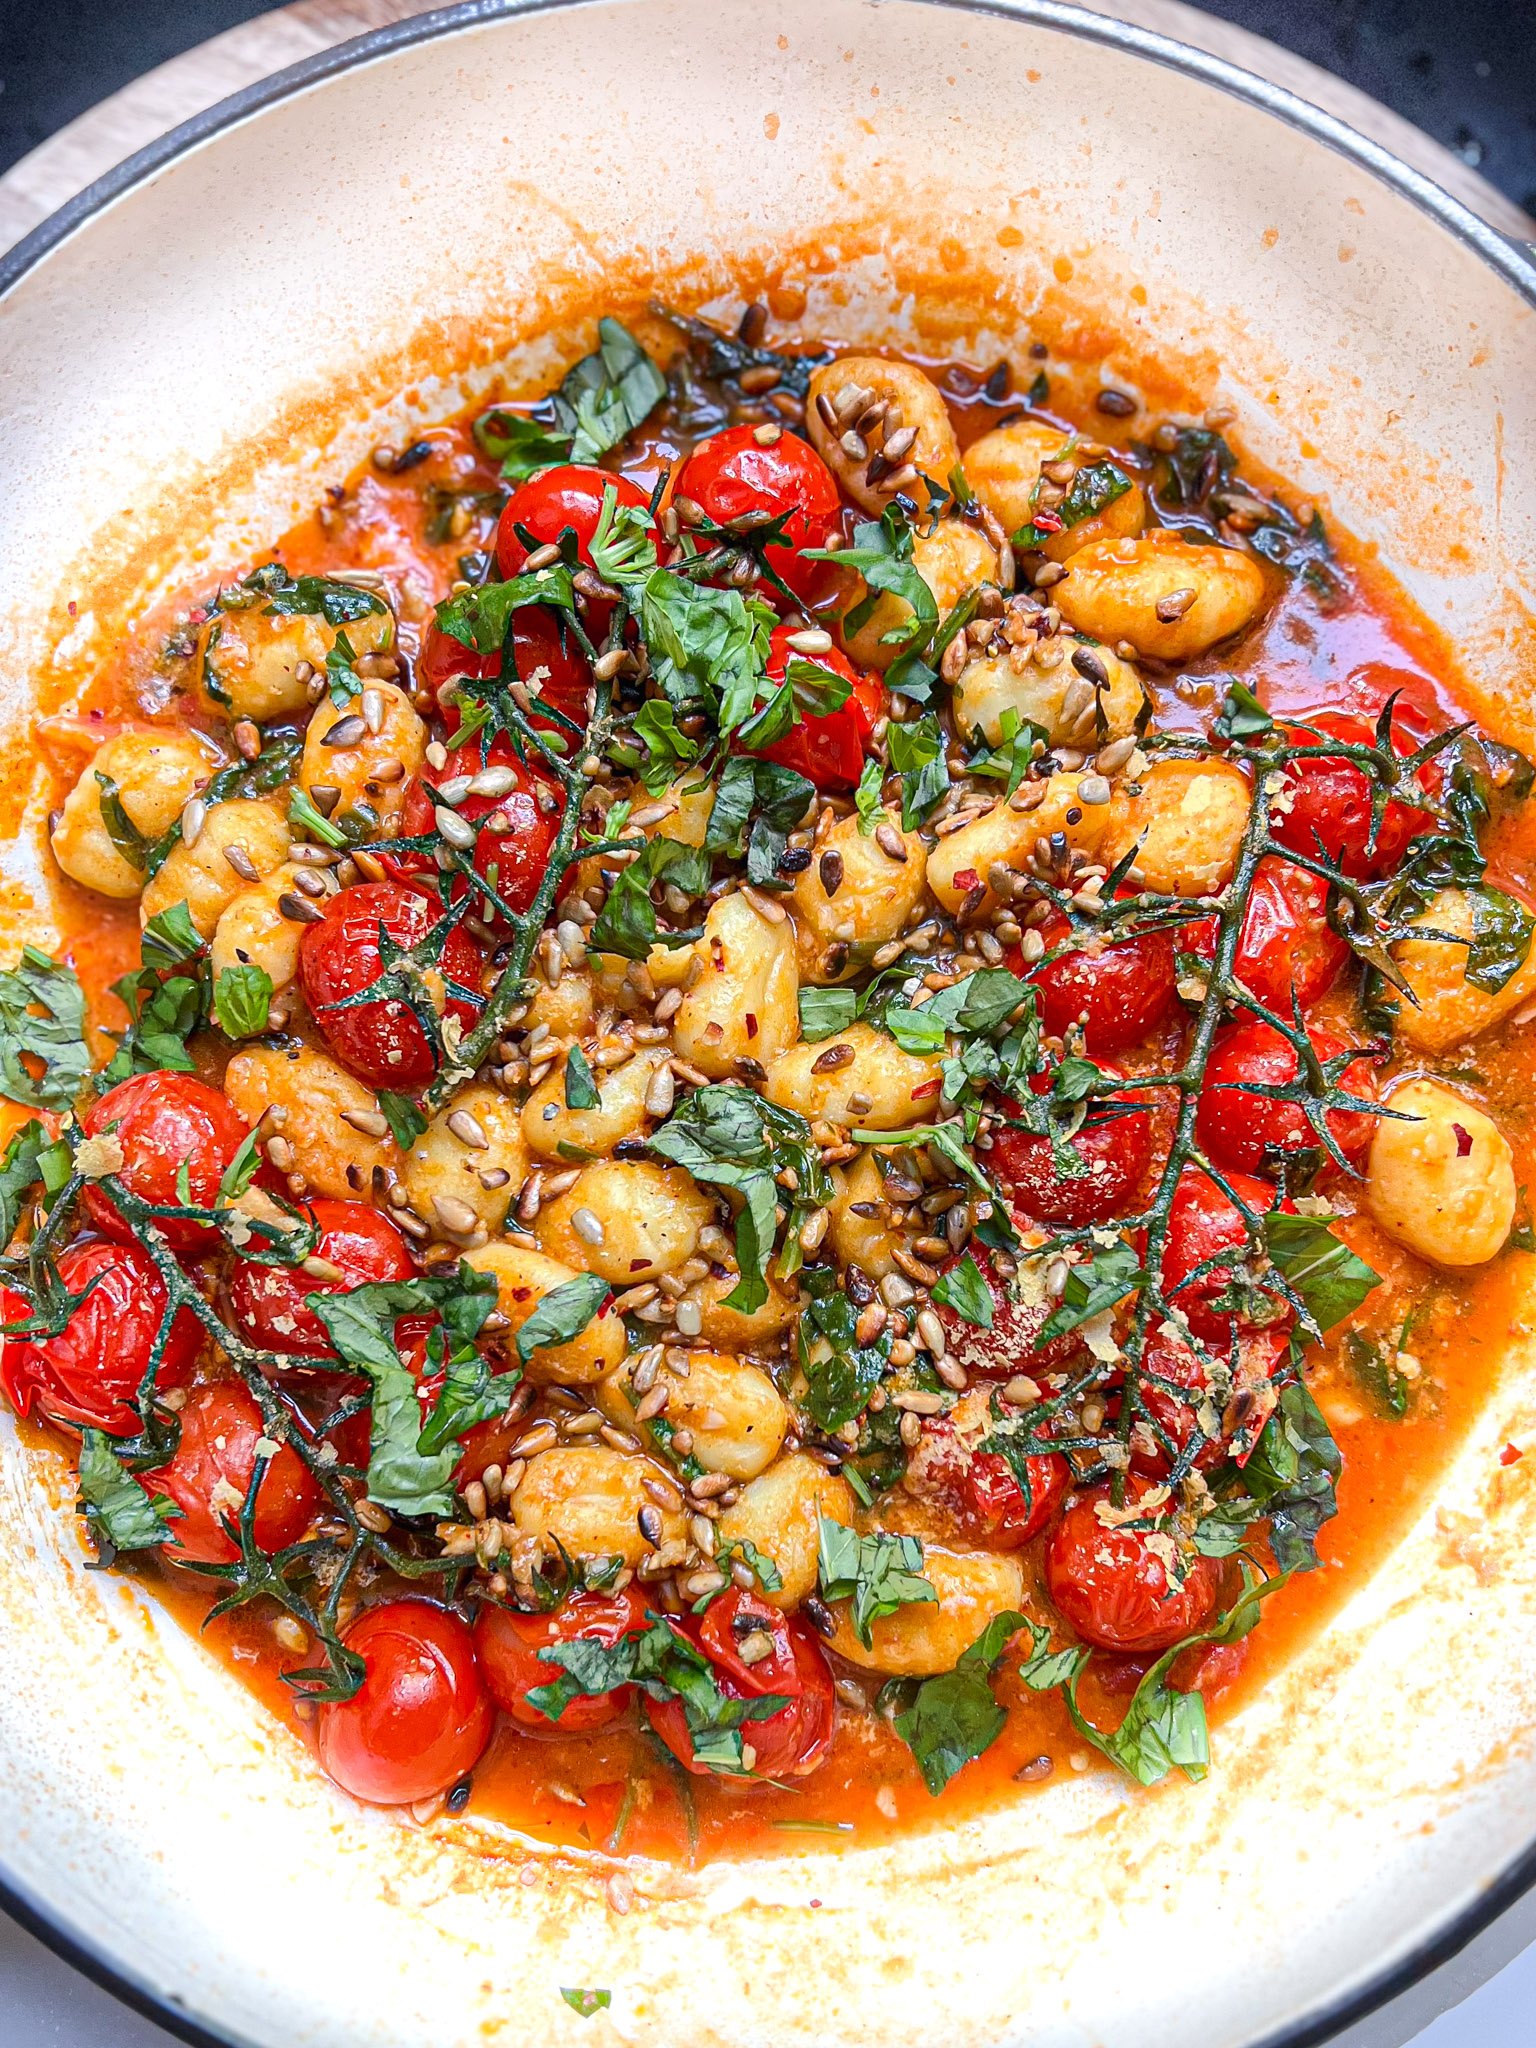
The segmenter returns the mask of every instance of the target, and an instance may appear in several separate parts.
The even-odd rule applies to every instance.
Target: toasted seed
[[[365,1497],[355,1502],[353,1511],[359,1523],[373,1534],[386,1534],[392,1526],[392,1518],[385,1508]]]
[[[361,697],[361,710],[364,724],[368,733],[375,736],[382,731],[385,711],[385,700],[380,690],[371,687],[364,690]]]
[[[1111,743],[1099,751],[1094,764],[1097,771],[1104,776],[1113,775],[1126,765],[1137,746],[1137,738],[1133,733]]]
[[[855,1325],[855,1339],[859,1346],[867,1346],[876,1342],[886,1327],[889,1319],[889,1312],[883,1303],[877,1300],[868,1304],[861,1312]]]
[[[1182,587],[1159,598],[1154,607],[1155,614],[1158,620],[1165,623],[1173,623],[1182,618],[1195,603],[1198,593],[1193,587]]]
[[[887,434],[883,444],[883,453],[886,459],[893,467],[898,466],[910,452],[916,441],[918,431],[915,426],[905,426],[893,434]]]
[[[390,1135],[390,1126],[388,1120],[381,1112],[362,1110],[343,1110],[342,1119],[361,1134],[377,1139],[383,1139]]]
[[[1094,774],[1085,777],[1078,785],[1077,794],[1081,802],[1090,806],[1097,806],[1109,803],[1112,797],[1112,789],[1110,783],[1103,775]]]
[[[605,1240],[605,1229],[600,1219],[589,1207],[580,1206],[571,1213],[571,1224],[577,1235],[585,1242],[595,1247],[603,1244]]]
[[[443,805],[434,805],[434,822],[443,839],[452,847],[462,850],[469,850],[475,845],[477,835],[475,827],[457,816],[455,812]]]
[[[924,1346],[936,1360],[944,1358],[947,1350],[947,1337],[941,1320],[933,1309],[926,1306],[918,1312],[916,1323],[917,1332]]]
[[[322,735],[321,744],[330,748],[349,748],[358,744],[365,736],[368,730],[363,717],[353,714],[339,720]]]
[[[842,1043],[828,1048],[817,1057],[812,1065],[811,1072],[816,1075],[834,1072],[853,1063],[856,1057],[855,1047],[846,1043]]]
[[[674,1324],[679,1334],[690,1338],[700,1336],[702,1329],[702,1307],[696,1300],[682,1299],[677,1302],[674,1317]]]
[[[328,818],[332,815],[340,802],[341,792],[339,787],[331,785],[311,785],[308,793],[315,807],[324,816]]]
[[[224,858],[233,871],[245,881],[254,884],[261,880],[260,873],[248,852],[242,845],[235,843],[223,848]]]
[[[621,646],[612,649],[598,658],[592,665],[593,676],[600,681],[611,680],[630,660],[628,650]]]
[[[205,824],[209,806],[201,796],[194,796],[185,804],[181,817],[182,843],[189,848],[195,846]]]
[[[490,1140],[481,1123],[467,1110],[459,1109],[450,1113],[447,1119],[448,1128],[463,1144],[472,1149],[480,1150],[489,1149]]]
[[[943,1398],[938,1394],[924,1389],[899,1389],[889,1394],[890,1404],[901,1411],[915,1415],[934,1415],[943,1411]]]
[[[479,1221],[476,1211],[466,1202],[457,1197],[446,1195],[433,1195],[432,1206],[442,1227],[453,1234],[466,1235],[474,1231]]]
[[[497,800],[509,794],[520,785],[517,773],[509,766],[495,765],[480,770],[469,779],[466,791],[469,795]]]
[[[822,852],[818,865],[818,871],[823,890],[828,898],[835,896],[844,878],[844,859],[834,848]]]
[[[1002,1390],[1004,1399],[1013,1405],[1028,1406],[1037,1403],[1041,1397],[1041,1390],[1037,1382],[1025,1375],[1015,1375],[1006,1382]]]
[[[875,837],[877,843],[890,859],[902,864],[907,864],[908,854],[900,833],[888,822],[883,822],[876,827]]]
[[[701,1501],[715,1498],[729,1489],[732,1483],[728,1473],[704,1473],[690,1482],[689,1491],[693,1498]]]
[[[303,895],[290,891],[280,894],[278,901],[279,914],[287,921],[311,924],[323,921],[325,912],[318,904]]]

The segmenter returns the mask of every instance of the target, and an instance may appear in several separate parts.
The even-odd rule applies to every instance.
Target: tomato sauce
[[[863,1844],[981,1810],[1072,1771],[1109,1769],[1079,1738],[1057,1694],[1033,1695],[1004,1678],[999,1695],[1010,1711],[1005,1733],[936,1800],[930,1798],[909,1750],[883,1722],[842,1714],[829,1760],[805,1783],[751,1784],[683,1772],[633,1720],[576,1737],[531,1732],[504,1719],[474,1775],[472,1812],[556,1845],[693,1862],[847,1840]],[[1323,1569],[1295,1579],[1266,1604],[1262,1626],[1227,1662],[1228,1686],[1211,1700],[1219,1770],[1223,1722],[1318,1631],[1386,1556],[1474,1419],[1531,1272],[1519,1254],[1464,1278],[1435,1272],[1393,1243],[1363,1213],[1347,1220],[1342,1233],[1387,1282],[1365,1310],[1374,1329],[1413,1319],[1411,1352],[1418,1374],[1401,1417],[1381,1412],[1348,1364],[1351,1323],[1336,1331],[1308,1378],[1344,1454],[1338,1513],[1318,1540]],[[1176,685],[1152,669],[1159,724],[1181,730],[1208,718],[1220,675],[1249,681],[1272,712],[1294,717],[1353,706],[1372,716],[1390,689],[1441,723],[1459,718],[1457,671],[1446,642],[1381,568],[1343,532],[1329,533],[1344,583],[1328,606],[1298,577],[1236,650],[1185,665]],[[293,575],[374,569],[391,579],[400,599],[403,649],[414,656],[432,607],[460,573],[461,558],[492,545],[498,475],[462,419],[425,432],[398,474],[370,464],[277,542],[274,552]],[[168,612],[118,653],[76,708],[40,722],[39,743],[62,796],[113,721],[158,709],[155,646],[180,623]],[[123,1022],[110,984],[138,966],[137,913],[61,883],[57,892],[66,953],[83,980],[96,1030]],[[280,1679],[293,1660],[266,1613],[246,1607],[211,1629],[203,1640],[277,1716],[309,1739],[316,1715]],[[1466,1085],[1498,1115],[1519,1156],[1531,1154],[1536,1063],[1530,1039],[1511,1029],[1479,1042]],[[986,368],[925,363],[949,400],[962,448],[1020,407],[1018,392],[986,396]],[[1490,849],[1493,878],[1521,888],[1536,880],[1536,808],[1502,825]],[[157,1597],[189,1628],[197,1628],[218,1590],[181,1572],[141,1566]],[[688,444],[665,429],[637,437],[616,466],[647,490]],[[1082,1696],[1089,1717],[1112,1723],[1123,1709],[1124,1691],[1090,1682]],[[1045,413],[1059,425],[1116,442],[1123,421]],[[1028,1607],[1047,1620],[1037,1540],[1025,1554]],[[849,1674],[871,1700],[879,1679]]]

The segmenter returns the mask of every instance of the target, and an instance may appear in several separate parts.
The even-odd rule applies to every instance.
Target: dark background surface
[[[1526,209],[1536,214],[1536,0],[1206,0],[1207,10],[1287,46],[1377,97],[1455,150]],[[0,171],[66,122],[140,73],[207,38],[265,11],[265,0],[86,0],[0,0]]]

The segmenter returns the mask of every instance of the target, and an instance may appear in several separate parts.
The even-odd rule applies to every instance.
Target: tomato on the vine
[[[1068,1506],[1051,1537],[1046,1552],[1046,1583],[1053,1603],[1084,1642],[1096,1648],[1130,1654],[1162,1651],[1202,1628],[1215,1612],[1220,1584],[1220,1564],[1202,1555],[1184,1556],[1172,1570],[1154,1532],[1105,1522],[1097,1511],[1112,1501],[1108,1487],[1079,1494]],[[1146,1481],[1131,1479],[1126,1504],[1132,1507],[1149,1489]]]
[[[800,714],[788,734],[761,750],[766,758],[804,775],[823,791],[855,788],[862,777],[868,741],[886,706],[885,688],[878,678],[856,670],[838,650],[832,649],[812,657],[799,656],[789,642],[798,629],[780,625],[771,635],[765,682],[770,694],[783,684],[790,662],[809,659],[849,683],[849,695],[838,709],[820,714]]]
[[[819,1642],[803,1622],[787,1617],[782,1624],[789,1641],[798,1693],[780,1693],[787,1703],[768,1718],[743,1722],[741,1734],[750,1773],[758,1777],[802,1777],[810,1774],[824,1762],[830,1747],[835,1717],[835,1698],[831,1671]],[[684,1708],[680,1700],[645,1698],[645,1713],[656,1734],[684,1767],[697,1774],[707,1774],[711,1766],[696,1758]],[[764,1692],[741,1683],[730,1669],[716,1664],[712,1675],[722,1695],[731,1700],[767,1697]],[[708,1655],[699,1624],[689,1620],[674,1625]]]
[[[841,505],[837,484],[828,466],[803,438],[785,430],[766,447],[759,438],[760,427],[741,425],[717,433],[695,446],[676,477],[673,497],[693,500],[712,523],[722,526],[754,515],[782,519],[783,546],[776,541],[765,548],[765,560],[785,585],[801,600],[813,597],[827,565],[803,559],[802,550],[828,548],[836,543]],[[771,600],[777,593],[764,581],[761,592]]]
[[[116,1435],[136,1435],[141,1425],[135,1398],[147,1370],[167,1304],[167,1291],[150,1256],[136,1244],[85,1242],[69,1246],[58,1256],[58,1277],[68,1294],[82,1298],[59,1334],[34,1338],[0,1336],[0,1385],[19,1416],[29,1416],[36,1407],[47,1419],[76,1428],[93,1427]],[[182,1386],[189,1377],[202,1339],[201,1325],[184,1306],[174,1316],[155,1382],[162,1391]],[[28,1304],[9,1290],[0,1290],[0,1320],[14,1324],[29,1315]]]
[[[304,1214],[319,1231],[316,1255],[339,1271],[339,1280],[321,1279],[297,1268],[269,1265],[253,1259],[239,1260],[231,1274],[230,1291],[236,1321],[253,1342],[271,1350],[303,1356],[326,1356],[334,1348],[322,1322],[306,1302],[307,1295],[345,1293],[363,1284],[407,1280],[416,1270],[403,1235],[385,1214],[365,1203],[316,1198],[304,1204]]]
[[[535,689],[538,700],[577,724],[585,723],[591,679],[589,667],[573,635],[563,635],[558,617],[542,605],[520,606],[512,615],[513,657],[518,680]],[[457,730],[462,714],[456,700],[443,704],[444,687],[458,677],[477,682],[501,676],[503,655],[500,647],[486,654],[463,645],[433,622],[426,629],[417,663],[417,681],[442,703],[450,735]]]
[[[474,1640],[485,1682],[495,1703],[522,1727],[549,1733],[589,1733],[620,1718],[631,1697],[631,1688],[572,1698],[554,1720],[529,1701],[531,1692],[556,1684],[562,1675],[561,1665],[541,1658],[540,1651],[575,1641],[590,1641],[612,1650],[626,1637],[642,1633],[647,1628],[645,1599],[636,1587],[621,1592],[585,1591],[572,1595],[547,1613],[530,1613],[482,1602],[474,1626]]]
[[[563,792],[549,771],[519,759],[509,737],[500,734],[483,749],[474,740],[451,753],[443,770],[424,769],[408,790],[400,816],[400,837],[431,835],[441,785],[488,769],[502,771],[512,779],[511,787],[498,796],[469,794],[451,808],[463,822],[477,829],[472,866],[514,914],[527,912],[547,871],[564,804]],[[393,850],[385,841],[378,855],[388,875],[403,884],[438,874],[434,857],[429,851]],[[471,885],[461,873],[451,880],[450,901],[458,903]],[[499,916],[476,891],[474,909],[486,922],[499,922]]]
[[[1009,1551],[1023,1547],[1049,1523],[1070,1485],[1072,1474],[1068,1461],[1061,1453],[1030,1454],[1023,1459],[1027,1489],[1007,1457],[963,1444],[949,1417],[930,1418],[910,1459],[904,1485],[919,1496],[934,1499],[948,1509],[967,1536],[987,1549]]]
[[[1250,1254],[1249,1232],[1241,1211],[1206,1173],[1192,1165],[1184,1168],[1173,1196],[1161,1265],[1162,1286],[1170,1303],[1181,1311],[1195,1335],[1226,1346],[1235,1327],[1239,1333],[1287,1327],[1294,1316],[1287,1300],[1246,1269],[1263,1263],[1262,1245],[1256,1257]],[[1224,1177],[1241,1200],[1260,1218],[1274,1207],[1274,1190],[1268,1183],[1234,1170]],[[1219,1253],[1236,1253],[1193,1281],[1190,1276]]]
[[[165,1554],[169,1559],[228,1564],[240,1554],[221,1524],[237,1524],[258,1457],[258,1446],[268,1440],[258,1404],[244,1386],[229,1380],[194,1389],[179,1413],[180,1441],[168,1464],[138,1476],[147,1493],[166,1495],[181,1512],[171,1522]],[[272,1456],[256,1495],[254,1536],[257,1547],[270,1555],[300,1540],[322,1500],[320,1489],[291,1445],[283,1442]]]
[[[1292,994],[1303,1009],[1320,998],[1337,978],[1350,954],[1347,942],[1326,922],[1328,887],[1322,879],[1278,856],[1269,856],[1258,863],[1244,914],[1233,964],[1233,977],[1263,1005],[1284,1016],[1291,1015]],[[1180,946],[1207,961],[1214,959],[1218,934],[1217,919],[1206,918],[1183,929]]]
[[[426,1086],[437,1070],[437,1056],[420,1019],[402,999],[392,995],[351,1003],[382,977],[380,926],[396,946],[407,950],[427,935],[440,912],[421,895],[396,883],[359,884],[330,897],[320,921],[306,927],[300,951],[300,976],[310,1008],[335,1057],[371,1086],[407,1092]],[[452,982],[468,994],[448,994],[442,1010],[468,1030],[484,1007],[480,987],[483,959],[481,948],[459,924],[448,933],[436,966],[424,970],[429,985]],[[431,1003],[425,990],[419,1000]]]
[[[650,500],[631,480],[594,466],[565,463],[519,485],[500,514],[495,545],[500,575],[509,579],[520,573],[531,551],[518,529],[532,536],[534,547],[557,543],[565,529],[574,531],[579,561],[592,569],[591,545],[601,519],[605,493],[612,492],[618,509],[646,510]],[[606,633],[613,606],[605,602],[588,606],[589,631],[595,641]]]
[[[1208,1157],[1219,1165],[1250,1173],[1275,1170],[1273,1156],[1322,1147],[1321,1139],[1300,1104],[1251,1092],[1254,1087],[1285,1086],[1298,1080],[1301,1059],[1293,1045],[1281,1034],[1257,1019],[1238,1018],[1217,1036],[1208,1061],[1197,1112],[1196,1134]],[[1365,1111],[1328,1111],[1325,1122],[1334,1141],[1352,1165],[1360,1168],[1369,1150],[1377,1119]],[[1336,1087],[1363,1100],[1374,1100],[1376,1091],[1370,1062],[1363,1056],[1343,1069]],[[1345,1041],[1329,1030],[1313,1030],[1309,1036],[1319,1060],[1330,1060],[1347,1050]]]
[[[128,1192],[152,1206],[213,1209],[225,1174],[248,1135],[248,1126],[221,1091],[185,1072],[158,1071],[131,1077],[110,1088],[86,1113],[81,1122],[87,1139],[115,1136],[123,1157],[116,1175]],[[129,1242],[133,1232],[106,1192],[90,1180],[82,1191],[85,1211],[93,1225],[108,1237]],[[167,1243],[180,1252],[204,1249],[219,1243],[215,1227],[183,1218],[155,1219]]]
[[[362,1658],[366,1672],[360,1690],[349,1700],[321,1705],[315,1726],[320,1764],[337,1784],[359,1799],[384,1806],[413,1803],[447,1791],[477,1765],[494,1731],[495,1712],[481,1675],[470,1630],[458,1616],[424,1600],[406,1598],[368,1609],[347,1629],[344,1646]]]
[[[1086,1048],[1090,1054],[1112,1054],[1136,1044],[1164,1017],[1174,999],[1176,980],[1174,940],[1168,931],[1154,930],[1114,943],[1098,941],[1029,969],[1016,948],[1008,964],[1033,984],[1042,1028],[1049,1035],[1062,1038],[1073,1024],[1082,1023]],[[1064,919],[1054,919],[1041,930],[1047,955],[1068,937],[1069,927]]]
[[[1418,806],[1395,799],[1388,801],[1372,838],[1374,782],[1366,770],[1342,755],[1316,755],[1296,760],[1283,769],[1285,801],[1274,806],[1270,831],[1278,842],[1312,859],[1327,858],[1349,876],[1360,879],[1386,874],[1397,865],[1411,840],[1432,826],[1432,814]],[[1312,746],[1334,741],[1347,745],[1373,746],[1376,738],[1371,723],[1346,713],[1325,710],[1283,730],[1289,744]],[[1415,751],[1415,744],[1394,718],[1391,746],[1403,758]]]
[[[1074,1227],[1103,1222],[1121,1211],[1136,1193],[1152,1156],[1153,1120],[1146,1107],[1133,1107],[1138,1097],[1106,1096],[1090,1107],[1082,1125],[1061,1147],[1081,1164],[1079,1173],[1065,1170],[1049,1137],[1014,1128],[1000,1128],[994,1134],[988,1165],[1004,1189],[1036,1221]],[[1050,1073],[1032,1077],[1030,1087],[1037,1096],[1050,1093]],[[1005,1097],[999,1106],[1005,1115],[1018,1115],[1018,1104]],[[1115,1078],[1114,1069],[1101,1069]]]
[[[1151,1477],[1165,1478],[1198,1431],[1208,1438],[1192,1458],[1195,1470],[1206,1471],[1232,1453],[1245,1457],[1274,1404],[1268,1383],[1285,1350],[1284,1337],[1269,1330],[1243,1336],[1232,1388],[1223,1408],[1216,1409],[1210,1363],[1167,1327],[1146,1347],[1138,1380],[1144,1413],[1131,1430],[1132,1470]]]

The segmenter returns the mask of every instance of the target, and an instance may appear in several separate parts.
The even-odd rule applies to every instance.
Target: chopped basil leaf
[[[537,1350],[561,1346],[572,1341],[586,1329],[598,1313],[610,1292],[608,1284],[593,1273],[584,1273],[554,1288],[542,1298],[517,1332],[516,1349],[521,1362],[525,1367]]]
[[[590,2017],[599,2011],[607,2009],[611,2006],[612,1994],[608,1989],[586,1989],[560,1986],[560,1996],[581,2017]]]
[[[584,1111],[600,1106],[600,1097],[590,1064],[579,1045],[573,1043],[568,1052],[564,1072],[564,1098],[567,1110]]]
[[[41,1123],[33,1118],[11,1137],[0,1163],[0,1252],[9,1245],[18,1227],[27,1194],[44,1180],[43,1158],[52,1148],[52,1142]]]
[[[1215,732],[1221,739],[1242,741],[1262,738],[1274,730],[1274,721],[1264,709],[1251,689],[1245,684],[1231,680],[1215,723]]]
[[[849,1600],[851,1626],[866,1650],[872,1648],[872,1623],[908,1604],[936,1604],[938,1597],[933,1585],[921,1572],[923,1549],[915,1537],[877,1532],[864,1536],[824,1516],[819,1517],[818,1582],[821,1595],[829,1601]]]
[[[882,791],[885,771],[881,763],[872,758],[865,761],[854,797],[860,832],[865,837],[872,836],[883,815]]]
[[[83,1514],[105,1563],[117,1552],[151,1549],[163,1545],[171,1534],[170,1523],[181,1512],[162,1496],[152,1496],[126,1472],[111,1448],[110,1440],[102,1431],[87,1427],[82,1433],[78,1465],[79,1488],[78,1511]]]
[[[1500,991],[1527,961],[1536,920],[1526,906],[1504,892],[1482,883],[1467,890],[1472,926],[1472,937],[1463,968],[1465,981],[1489,994]]]
[[[515,482],[522,482],[544,469],[570,460],[572,437],[531,417],[494,407],[474,421],[473,432],[477,443],[492,460],[500,462],[502,478]]]
[[[427,1457],[461,1440],[469,1430],[504,1413],[522,1376],[518,1370],[493,1375],[483,1354],[471,1348],[448,1363],[444,1383],[418,1437],[417,1449]]]
[[[962,1654],[953,1670],[925,1680],[914,1689],[899,1684],[895,1696],[909,1702],[894,1717],[894,1728],[912,1751],[930,1793],[937,1797],[963,1766],[983,1754],[1002,1731],[1007,1717],[992,1690],[992,1679],[1010,1638],[1029,1623],[1023,1614],[1007,1611],[995,1616],[975,1642]]]
[[[883,1379],[888,1368],[891,1339],[887,1331],[869,1345],[860,1345],[856,1339],[857,1312],[837,1274],[826,1266],[806,1269],[802,1282],[806,1302],[797,1330],[799,1362],[807,1384],[803,1408],[815,1427],[825,1433],[835,1432],[862,1413],[875,1386]]]
[[[119,785],[99,769],[95,771],[102,820],[116,851],[126,863],[141,872],[146,870],[148,862],[148,844],[144,836],[132,822],[122,804]]]
[[[270,562],[245,579],[241,588],[264,597],[267,611],[280,616],[307,615],[319,616],[334,628],[390,609],[379,595],[339,580],[317,575],[302,575],[296,579],[290,578],[280,564]],[[223,609],[239,609],[228,591],[220,601]]]
[[[16,969],[0,972],[0,1094],[27,1107],[62,1109],[72,1106],[90,1072],[90,1055],[85,1040],[86,1008],[84,994],[72,967],[55,962],[33,945],[25,945]]]
[[[575,599],[570,566],[558,561],[538,571],[475,587],[438,603],[435,620],[441,632],[471,650],[484,654],[500,652],[508,635],[514,612],[529,605],[541,605],[573,613]]]
[[[817,1042],[844,1030],[855,1021],[859,1013],[859,996],[853,989],[845,987],[821,988],[803,985],[797,994],[802,1038],[808,1042]]]
[[[571,436],[569,461],[588,465],[616,446],[641,425],[666,395],[666,382],[660,370],[630,332],[616,319],[605,317],[598,321],[599,348],[573,366],[549,403],[560,431]]]
[[[390,1090],[379,1090],[377,1096],[378,1108],[389,1124],[393,1138],[401,1151],[409,1151],[427,1129],[428,1122],[418,1105],[408,1097]]]
[[[1323,1333],[1351,1314],[1380,1283],[1380,1276],[1344,1244],[1328,1227],[1325,1218],[1287,1214],[1277,1210],[1264,1215],[1264,1240],[1271,1260],[1299,1298],[1317,1331]]]
[[[1147,1279],[1134,1246],[1119,1240],[1112,1245],[1096,1247],[1087,1262],[1070,1266],[1060,1304],[1044,1324],[1037,1342],[1044,1343],[1072,1331],[1107,1309],[1112,1309],[1131,1292],[1145,1286]]]
[[[1243,1471],[1244,1483],[1269,1523],[1271,1547],[1277,1564],[1283,1572],[1307,1571],[1317,1567],[1316,1538],[1322,1524],[1337,1514],[1336,1483],[1343,1463],[1327,1423],[1308,1390],[1297,1380],[1283,1387],[1277,1403]]]
[[[761,1591],[768,1595],[782,1590],[783,1578],[774,1561],[749,1539],[736,1537],[719,1544],[716,1554],[716,1563],[721,1570],[729,1572],[732,1564],[738,1560],[746,1564],[754,1576]]]
[[[259,966],[249,964],[223,968],[213,990],[213,1012],[226,1035],[233,1039],[256,1035],[267,1030],[273,986],[269,973]]]
[[[968,1251],[963,1258],[940,1277],[931,1290],[932,1298],[941,1305],[950,1307],[967,1322],[986,1331],[994,1327],[995,1303],[992,1291],[980,1271],[973,1256]]]
[[[887,732],[887,748],[892,768],[900,774],[902,789],[902,827],[909,832],[928,821],[951,786],[944,736],[935,717],[928,712],[912,723],[890,723]]]

